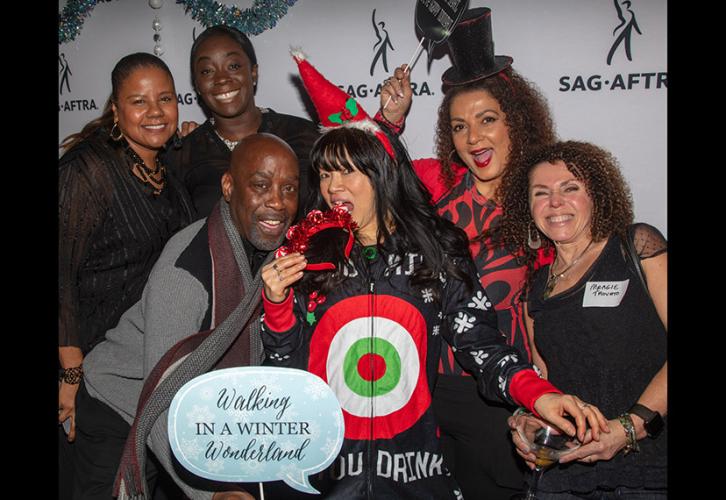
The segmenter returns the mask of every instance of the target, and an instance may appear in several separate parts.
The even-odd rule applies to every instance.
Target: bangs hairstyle
[[[310,154],[312,166],[311,173],[317,176],[323,171],[358,171],[369,178],[373,189],[376,218],[378,226],[377,240],[383,242],[380,246],[385,253],[396,255],[402,263],[405,253],[417,253],[423,257],[423,263],[413,273],[410,284],[418,288],[431,287],[438,298],[441,273],[462,280],[470,289],[472,285],[473,267],[468,250],[468,241],[464,232],[439,216],[429,201],[430,196],[414,172],[407,151],[396,137],[382,126],[382,131],[388,137],[395,154],[395,159],[388,154],[382,144],[373,134],[354,128],[340,127],[323,134],[314,145]],[[321,193],[318,189],[316,206],[322,209],[327,208]]]

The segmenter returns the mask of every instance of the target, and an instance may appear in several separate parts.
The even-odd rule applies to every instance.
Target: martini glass
[[[530,414],[525,413],[515,417],[516,429],[520,438],[525,442],[529,449],[536,457],[535,466],[529,488],[522,500],[535,500],[539,481],[545,470],[554,464],[563,456],[575,450],[582,445],[576,437],[571,437],[557,428],[549,425],[542,420]]]

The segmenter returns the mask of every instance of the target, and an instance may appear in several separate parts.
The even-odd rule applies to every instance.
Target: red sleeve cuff
[[[399,135],[401,134],[403,127],[405,123],[405,115],[400,119],[396,122],[390,122],[383,114],[380,109],[374,117],[374,120],[378,122],[386,125],[394,134]]]
[[[277,332],[284,332],[292,328],[295,323],[295,317],[293,311],[293,292],[291,288],[285,301],[279,303],[271,302],[266,296],[263,289],[263,308],[265,313],[264,320],[265,325],[270,331]]]
[[[562,394],[562,392],[555,387],[548,381],[539,377],[533,369],[527,369],[517,372],[513,377],[509,389],[510,394],[517,404],[523,406],[539,417],[534,409],[534,402],[541,396],[546,393],[555,393]]]

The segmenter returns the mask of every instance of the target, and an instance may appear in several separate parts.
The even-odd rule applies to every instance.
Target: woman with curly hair
[[[599,493],[609,491],[610,499],[637,492],[640,498],[666,498],[667,439],[664,424],[667,406],[666,326],[667,322],[667,242],[657,229],[644,223],[634,224],[630,192],[611,154],[592,144],[570,141],[549,145],[531,154],[525,168],[511,172],[504,184],[504,217],[498,228],[500,238],[511,248],[526,248],[528,279],[527,323],[534,359],[544,376],[564,391],[577,394],[600,408],[609,420],[610,433],[566,456],[560,462],[577,462],[547,472],[540,482],[538,499],[606,498]],[[538,242],[555,250],[555,261],[534,272],[534,249]],[[527,450],[514,431],[513,440],[523,450]],[[514,429],[516,420],[525,416],[510,419]]]
[[[511,67],[512,57],[494,55],[491,31],[491,12],[487,7],[467,11],[448,40],[453,66],[442,75],[445,94],[439,109],[436,136],[437,159],[414,160],[415,171],[429,191],[439,214],[465,230],[480,279],[497,313],[499,329],[509,344],[516,347],[523,359],[532,360],[525,330],[520,290],[525,278],[526,267],[517,262],[514,255],[495,241],[482,238],[482,234],[497,226],[502,216],[500,201],[503,195],[502,181],[510,170],[518,168],[527,151],[555,141],[554,125],[546,101],[536,87]],[[444,346],[434,401],[447,463],[461,485],[466,498],[507,499],[523,486],[523,467],[513,450],[506,431],[506,420],[513,410],[503,405],[484,401],[476,392],[473,381],[455,360],[452,351]],[[412,98],[408,73],[402,65],[386,82],[381,93],[382,111],[376,116],[379,120],[400,128]],[[544,253],[539,260],[547,263]]]

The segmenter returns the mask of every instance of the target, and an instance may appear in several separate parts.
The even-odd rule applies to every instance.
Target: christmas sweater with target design
[[[480,392],[487,398],[523,405],[531,410],[535,400],[545,392],[560,392],[546,381],[539,378],[519,353],[505,342],[497,329],[497,318],[481,285],[476,280],[471,291],[459,280],[442,276],[438,301],[432,289],[411,287],[410,276],[422,258],[417,254],[407,254],[401,262],[381,255],[369,262],[354,251],[354,259],[345,270],[347,279],[308,315],[308,297],[291,292],[283,303],[263,302],[262,337],[267,356],[266,364],[303,369],[319,376],[331,386],[342,407],[345,424],[345,440],[339,456],[330,468],[310,481],[328,498],[364,498],[385,497],[456,498],[456,485],[443,464],[431,402],[431,394],[437,374],[442,338],[451,346],[461,364],[477,379]],[[473,266],[470,260],[459,266]]]

